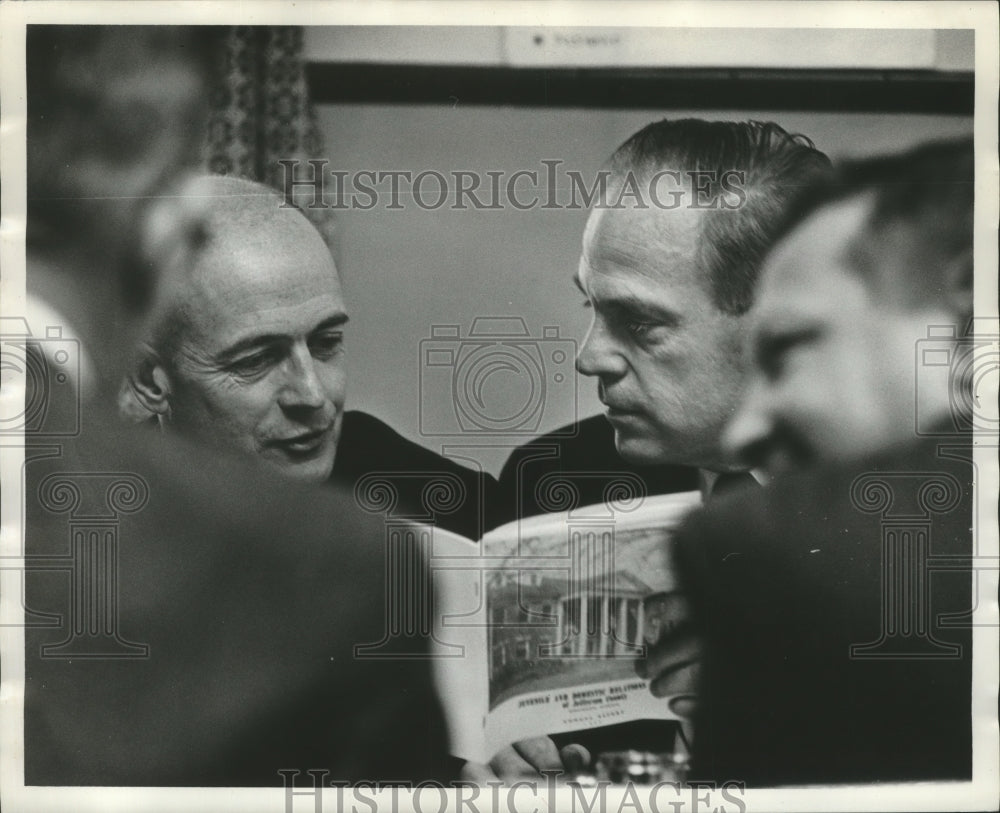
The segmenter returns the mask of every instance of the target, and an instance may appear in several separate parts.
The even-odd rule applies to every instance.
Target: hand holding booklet
[[[701,502],[699,492],[686,492],[621,503],[612,502],[519,520],[490,532],[478,543],[434,528],[430,558],[434,575],[436,677],[447,717],[453,754],[469,760],[486,763],[499,749],[523,739],[637,721],[677,719],[667,699],[652,696],[647,680],[636,676],[635,660],[644,656],[646,641],[655,641],[660,628],[672,620],[659,614],[672,603],[646,600],[679,589],[671,564],[670,540],[682,519]]]

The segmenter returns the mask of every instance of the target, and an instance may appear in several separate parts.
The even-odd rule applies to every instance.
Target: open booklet
[[[644,654],[644,642],[657,625],[671,623],[664,614],[669,604],[648,597],[677,590],[669,546],[678,523],[701,502],[698,491],[648,497],[637,505],[609,503],[524,519],[497,528],[477,543],[439,529],[433,531],[432,563],[435,603],[435,670],[455,756],[484,763],[502,748],[521,739],[642,720],[675,720],[668,700],[652,696],[647,681],[636,676],[635,660]]]

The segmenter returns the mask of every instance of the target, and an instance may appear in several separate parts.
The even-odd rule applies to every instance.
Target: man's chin
[[[269,458],[268,462],[284,477],[302,483],[320,483],[326,481],[331,475],[334,463],[333,449],[329,454],[325,454],[306,460],[291,459],[286,455],[279,458]]]
[[[772,442],[766,447],[758,451],[749,461],[756,468],[762,469],[770,479],[789,476],[811,469],[824,462],[832,462],[836,454],[837,446],[833,445],[826,455],[812,445],[805,438],[787,435]],[[848,447],[845,441],[844,448]]]
[[[639,465],[652,465],[665,463],[665,453],[661,445],[656,439],[647,437],[637,433],[626,432],[616,427],[615,432],[615,443],[616,449],[621,457],[628,462]]]
[[[789,476],[808,468],[808,464],[806,464],[801,460],[784,453],[778,453],[767,458],[759,468],[763,469],[768,478],[773,479]]]

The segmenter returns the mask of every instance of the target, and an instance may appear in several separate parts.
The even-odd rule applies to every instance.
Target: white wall
[[[420,345],[435,324],[460,324],[465,331],[476,316],[515,315],[523,317],[534,336],[545,325],[559,325],[561,336],[580,341],[589,321],[573,284],[586,212],[577,210],[426,211],[409,204],[401,211],[386,211],[385,202],[373,211],[339,211],[336,256],[345,283],[351,317],[348,336],[351,369],[349,407],[374,413],[405,435],[438,449],[443,442],[474,443],[476,435],[458,441],[420,436]],[[592,176],[616,146],[638,128],[663,116],[775,120],[790,131],[805,133],[832,157],[865,155],[902,148],[929,138],[972,133],[972,118],[950,116],[726,111],[615,111],[560,109],[470,108],[458,104],[454,108],[434,106],[324,105],[317,110],[331,168],[352,172],[365,169],[453,172],[457,170],[513,172],[520,168],[542,170],[542,159],[561,159],[566,167]],[[582,381],[578,406],[560,396],[545,407],[541,432],[600,409],[591,379]],[[520,439],[478,438],[495,446],[476,453],[488,469],[496,472],[506,456],[505,446]],[[437,424],[452,413],[451,393],[437,388],[428,398]],[[488,386],[523,392],[523,383],[502,373],[491,378]],[[488,398],[502,398],[499,392],[489,390]]]

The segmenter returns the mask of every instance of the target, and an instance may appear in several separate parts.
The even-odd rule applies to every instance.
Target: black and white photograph
[[[998,546],[1000,337],[998,306],[1000,10],[993,2],[538,0],[406,0],[277,2],[0,0],[0,479],[0,805],[6,811],[554,811],[977,811],[1000,807]]]

